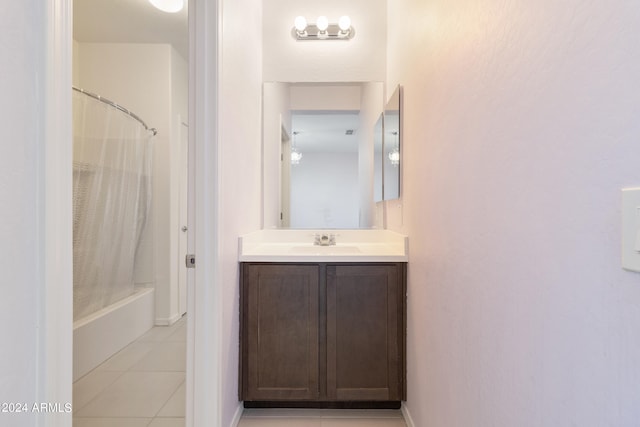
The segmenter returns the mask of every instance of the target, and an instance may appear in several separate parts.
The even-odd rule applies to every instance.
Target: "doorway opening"
[[[179,417],[180,411],[159,408],[157,402],[181,401],[182,419],[185,415],[186,350],[187,274],[184,260],[187,252],[189,231],[188,218],[189,152],[188,121],[189,109],[188,10],[173,14],[158,11],[148,2],[106,2],[98,0],[74,1],[73,38],[73,85],[113,100],[115,104],[129,108],[159,131],[152,141],[152,168],[149,189],[149,209],[133,255],[134,266],[128,279],[133,289],[152,290],[142,301],[136,301],[132,311],[139,314],[141,306],[151,314],[135,319],[126,313],[112,324],[86,334],[99,337],[117,336],[120,348],[107,351],[104,363],[77,372],[74,366],[74,387],[83,391],[73,394],[92,400],[74,402],[74,417],[92,417],[127,416],[148,418],[158,416]],[[155,384],[149,392],[150,400],[133,405],[141,411],[126,412],[133,402],[125,394],[144,382]],[[121,395],[123,406],[100,407],[100,400],[108,401],[114,394]],[[110,213],[103,211],[105,222],[109,222]],[[115,328],[134,333],[125,336]],[[114,302],[123,306],[126,297]],[[99,384],[87,392],[88,384]]]

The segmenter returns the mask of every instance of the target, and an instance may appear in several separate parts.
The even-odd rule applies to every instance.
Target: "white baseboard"
[[[406,402],[403,402],[402,405],[401,410],[404,418],[407,425],[407,427],[416,427],[415,423],[414,423],[409,411],[409,410],[406,405]]]
[[[240,403],[232,420],[230,427],[237,427],[240,421],[244,408],[243,404],[241,403]]]
[[[169,326],[173,324],[179,320],[182,316],[178,314],[176,314],[168,318],[157,318],[156,316],[154,323],[155,326]]]

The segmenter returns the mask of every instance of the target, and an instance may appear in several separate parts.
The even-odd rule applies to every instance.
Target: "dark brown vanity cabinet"
[[[405,325],[406,263],[265,263],[241,262],[240,399],[245,401],[245,406],[348,407],[385,407],[384,402],[397,404],[405,398]]]

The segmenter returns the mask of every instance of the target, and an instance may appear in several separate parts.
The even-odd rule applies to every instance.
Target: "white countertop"
[[[386,230],[302,230],[274,229],[272,230],[262,230],[244,235],[239,238],[239,261],[269,262],[408,262],[408,240],[407,236]],[[336,244],[328,246],[313,245],[315,234],[335,235]]]

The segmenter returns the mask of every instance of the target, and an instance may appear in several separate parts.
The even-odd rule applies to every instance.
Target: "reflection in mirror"
[[[400,183],[401,143],[402,139],[401,126],[401,117],[402,87],[398,86],[386,105],[384,113],[384,134],[383,179],[384,183],[383,188],[383,196],[384,200],[398,199],[400,196]]]
[[[380,115],[374,127],[374,202],[379,202],[383,200],[383,123],[383,114]]]
[[[383,83],[277,83],[263,83],[263,182],[264,228],[286,227],[295,228],[369,228],[375,227],[374,180],[374,126],[382,111],[383,101]]]

